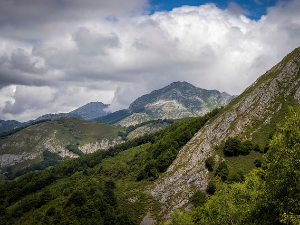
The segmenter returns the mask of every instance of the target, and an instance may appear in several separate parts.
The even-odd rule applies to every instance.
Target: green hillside
[[[83,153],[93,152],[101,148],[106,149],[114,145],[123,142],[117,133],[124,130],[119,127],[97,122],[88,121],[76,118],[60,118],[60,119],[49,121],[41,121],[29,126],[1,134],[0,143],[0,157],[2,160],[1,165],[2,175],[0,179],[4,180],[4,175],[8,168],[14,173],[26,167],[34,165],[43,161],[44,159],[42,154],[45,150],[59,155],[62,157],[78,157],[78,152],[76,153],[66,146],[75,146]]]
[[[137,138],[111,148],[106,151],[98,151],[92,154],[84,155],[78,158],[66,161],[42,171],[27,174],[13,181],[5,183],[0,186],[0,200],[2,207],[0,211],[0,221],[4,224],[12,223],[31,224],[40,223],[45,224],[88,223],[103,223],[107,225],[107,221],[114,221],[113,224],[138,224],[149,211],[155,218],[159,218],[160,204],[149,194],[145,191],[155,178],[169,166],[181,147],[211,118],[220,112],[216,110],[206,116],[182,121],[172,124],[160,131]],[[146,174],[142,178],[140,174]]]

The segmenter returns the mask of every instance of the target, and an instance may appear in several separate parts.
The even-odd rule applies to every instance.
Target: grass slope
[[[67,146],[71,144],[80,146],[89,143],[101,142],[103,140],[107,140],[111,141],[118,137],[118,132],[123,131],[123,129],[119,127],[92,121],[88,121],[76,118],[63,118],[51,121],[45,121],[34,124],[16,131],[6,132],[0,140],[0,145],[1,155],[9,154],[18,155],[26,154],[27,155],[38,155],[33,159],[24,161],[11,166],[6,166],[1,168],[3,174],[8,168],[11,168],[14,173],[26,167],[31,166],[42,161],[43,157],[40,156],[43,151],[47,150],[61,154],[61,148],[65,149],[66,154],[72,156],[77,156],[72,152],[67,150]],[[4,179],[3,175],[1,175],[0,180]]]

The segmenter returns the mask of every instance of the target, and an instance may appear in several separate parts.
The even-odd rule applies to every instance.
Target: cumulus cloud
[[[27,121],[38,117],[45,114],[54,113],[69,112],[76,108],[81,106],[91,101],[96,101],[100,98],[107,102],[113,98],[113,91],[103,91],[99,90],[97,91],[86,88],[80,87],[74,87],[56,88],[44,86],[40,87],[31,87],[20,85],[13,85],[3,88],[0,92],[0,97],[6,96],[7,101],[0,101],[0,105],[2,109],[2,115],[6,116],[7,119],[17,119],[21,121]]]
[[[243,15],[250,15],[250,12],[248,10],[244,9],[238,4],[234,2],[230,2],[227,9],[232,13],[240,15],[240,14]]]
[[[213,4],[207,4],[196,7],[184,6],[169,11],[159,12],[149,15],[143,11],[147,5],[146,1],[135,0],[123,1],[119,0],[107,1],[88,0],[84,2],[77,0],[71,3],[67,0],[42,2],[37,0],[15,1],[5,0],[0,3],[0,95],[0,119],[13,119],[23,120],[34,119],[44,113],[67,112],[92,101],[101,101],[105,103],[112,103],[111,109],[116,110],[125,108],[138,97],[176,81],[186,81],[203,88],[225,91],[231,94],[239,94],[262,74],[278,62],[288,53],[300,45],[300,4],[298,0],[280,1],[273,7],[268,8],[267,14],[257,21],[247,18],[248,12],[232,1],[227,9],[221,10]]]

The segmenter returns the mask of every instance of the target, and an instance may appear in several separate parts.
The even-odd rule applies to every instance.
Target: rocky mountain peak
[[[78,116],[84,119],[89,120],[99,117],[107,115],[109,113],[108,108],[109,104],[104,104],[101,102],[91,102],[81,107],[70,112],[70,113]]]
[[[182,105],[187,108],[194,112],[200,110],[203,106],[205,101],[208,105],[209,110],[216,107],[226,104],[234,97],[226,93],[221,93],[215,90],[208,90],[196,87],[191,84],[186,82],[182,82],[178,81],[179,82],[174,82],[167,86],[158,90],[153,91],[149,94],[144,95],[135,100],[129,107],[129,110],[132,112],[137,111],[142,108],[149,104],[163,100],[170,101],[175,100]]]

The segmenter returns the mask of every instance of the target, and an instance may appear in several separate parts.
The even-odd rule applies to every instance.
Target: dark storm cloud
[[[93,0],[48,0],[44,1],[38,0],[1,0],[0,15],[0,26],[24,26],[36,24],[43,24],[50,21],[68,21],[72,20],[79,21],[85,19],[101,19],[104,17],[113,16],[117,16],[132,12],[133,9],[143,8],[147,6],[147,1],[143,0],[128,0],[124,1],[116,0],[105,1]]]
[[[101,54],[102,55],[106,55],[108,50],[111,48],[118,48],[122,45],[121,44],[117,35],[114,33],[108,35],[98,34],[100,33],[92,34],[90,30],[85,27],[80,27],[77,32],[73,35],[73,38],[77,45],[80,54],[93,56]]]
[[[10,61],[11,67],[12,69],[21,71],[27,73],[32,73],[34,74],[41,73],[45,72],[43,68],[37,68],[36,66],[39,62],[39,60],[37,59],[32,59],[28,53],[27,55],[25,51],[26,50],[19,48],[12,52]]]

